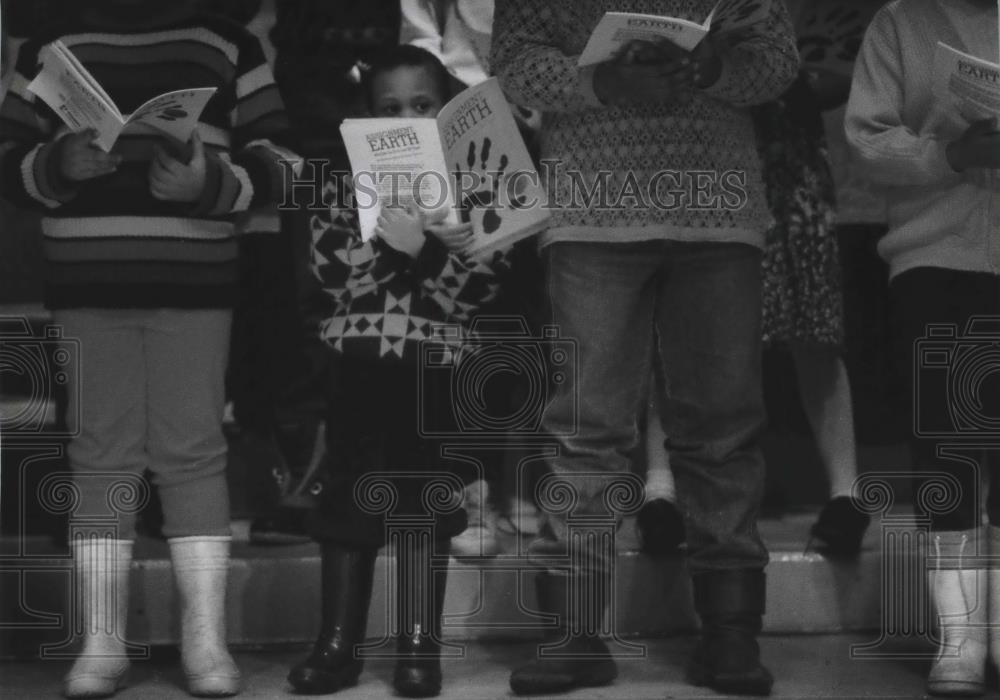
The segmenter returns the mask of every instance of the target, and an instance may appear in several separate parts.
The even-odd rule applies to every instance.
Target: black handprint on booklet
[[[479,166],[477,175],[477,144],[475,140],[470,142],[466,162],[469,170],[463,171],[461,165],[456,165],[456,175],[458,179],[461,199],[458,205],[461,223],[471,223],[473,209],[485,209],[483,217],[483,231],[487,234],[492,234],[498,231],[502,224],[502,204],[500,200],[500,186],[504,179],[509,162],[507,154],[500,154],[497,171],[489,172],[488,167],[493,144],[489,137],[484,137],[479,157]],[[516,208],[525,205],[526,201],[523,194],[517,193],[512,198],[511,205]],[[478,183],[478,189],[471,191],[464,185],[468,182],[462,177],[469,173],[472,182]]]
[[[180,102],[176,100],[164,103],[156,103],[136,114],[132,118],[134,119],[145,118],[149,116],[166,121],[174,121],[187,118],[189,113]]]

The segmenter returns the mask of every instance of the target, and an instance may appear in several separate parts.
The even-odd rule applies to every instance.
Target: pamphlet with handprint
[[[942,42],[937,42],[933,72],[933,92],[941,107],[948,109],[956,116],[960,117],[967,125],[980,120],[1000,116],[1000,65],[962,52]]]
[[[611,60],[633,41],[657,42],[667,39],[685,51],[692,51],[709,32],[725,33],[745,29],[765,19],[769,15],[772,0],[720,0],[702,22],[681,18],[647,14],[620,12],[606,12],[592,33],[578,62],[578,66],[587,66]]]
[[[417,206],[428,221],[473,224],[473,238],[467,253],[482,253],[505,247],[542,230],[548,221],[541,182],[507,102],[495,78],[468,88],[450,101],[434,119],[373,118],[344,120],[341,131],[350,159],[362,238],[367,241],[374,236],[378,218],[383,206]]]
[[[129,115],[123,115],[113,101],[89,72],[63,43],[57,40],[45,46],[40,55],[43,68],[27,88],[43,101],[75,132],[93,129],[97,134],[95,142],[103,151],[109,151],[127,126],[134,125],[152,127],[182,142],[190,138],[205,107],[216,91],[215,87],[184,89],[163,94],[149,100]]]

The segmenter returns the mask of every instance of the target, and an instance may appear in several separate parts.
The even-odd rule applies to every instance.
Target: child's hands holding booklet
[[[398,206],[384,206],[379,216],[375,231],[375,235],[391,247],[413,258],[417,257],[424,244],[424,233],[425,221],[423,215],[414,203],[406,207]]]
[[[58,146],[59,150],[59,171],[63,178],[72,182],[82,182],[114,173],[121,162],[121,155],[106,153],[94,144],[98,132],[92,129],[70,134],[62,139]]]
[[[205,151],[200,135],[195,131],[189,143],[181,148],[181,153],[170,153],[159,145],[155,147],[153,160],[149,172],[150,192],[158,200],[190,203],[198,200],[203,192],[207,176],[207,167]]]

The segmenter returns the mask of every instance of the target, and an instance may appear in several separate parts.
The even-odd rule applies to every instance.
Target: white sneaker
[[[451,539],[451,554],[456,557],[478,558],[493,557],[500,553],[500,546],[496,534],[496,515],[489,502],[489,488],[485,481],[479,480],[466,487],[464,504],[468,517],[468,527],[460,534]]]

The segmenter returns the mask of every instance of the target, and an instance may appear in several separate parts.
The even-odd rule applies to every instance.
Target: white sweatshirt
[[[890,265],[890,277],[917,266],[1000,274],[1000,190],[998,172],[973,169],[958,174],[951,168],[944,153],[948,143],[961,135],[968,125],[958,114],[942,108],[932,95],[932,68],[936,44],[940,40],[962,51],[993,61],[998,60],[997,11],[995,3],[982,0],[892,0],[877,13],[866,34],[855,68],[845,122],[846,135],[869,180],[886,190],[889,232],[879,243],[879,253]]]
[[[451,74],[465,85],[470,86],[485,81],[489,75],[488,62],[492,29],[494,0],[448,0],[442,3],[435,0],[400,0],[401,18],[400,43],[416,45],[429,51],[439,58]]]

